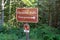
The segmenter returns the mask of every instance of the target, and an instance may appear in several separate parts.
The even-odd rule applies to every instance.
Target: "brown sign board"
[[[37,23],[38,21],[38,8],[17,8],[16,11],[16,18],[18,22],[22,22],[33,23]]]

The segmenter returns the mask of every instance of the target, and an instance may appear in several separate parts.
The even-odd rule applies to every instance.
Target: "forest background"
[[[30,27],[30,35],[29,33],[30,40],[60,40],[60,17],[59,19],[60,15],[60,0],[4,0],[0,0],[0,20],[1,20],[3,21],[0,21],[1,22],[0,25],[0,40],[25,40],[26,38],[26,36],[23,30],[24,30],[23,27],[23,23],[17,21],[16,18],[16,8],[24,8],[24,7],[28,8],[32,7],[33,8],[38,8],[38,15],[39,13],[38,17],[39,21],[38,23],[29,23]],[[2,10],[2,1],[4,2],[4,10]],[[5,20],[3,20],[3,19],[4,19]],[[4,25],[1,25],[2,24]]]

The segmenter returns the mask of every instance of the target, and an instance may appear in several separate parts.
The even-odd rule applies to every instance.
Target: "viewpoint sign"
[[[16,11],[16,18],[18,22],[22,22],[33,23],[37,23],[38,21],[38,8],[17,8]]]

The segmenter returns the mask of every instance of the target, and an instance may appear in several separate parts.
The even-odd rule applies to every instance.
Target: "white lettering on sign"
[[[27,11],[23,12],[17,12],[17,14],[36,14],[36,12],[35,11],[31,12],[25,12]]]
[[[18,16],[18,18],[24,18],[24,19],[26,18],[31,19],[29,18],[34,19],[36,18],[34,17],[22,17]]]

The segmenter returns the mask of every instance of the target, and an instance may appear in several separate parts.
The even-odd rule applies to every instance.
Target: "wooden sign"
[[[16,11],[16,18],[18,22],[24,22],[33,23],[37,23],[38,21],[38,8],[17,8]]]

